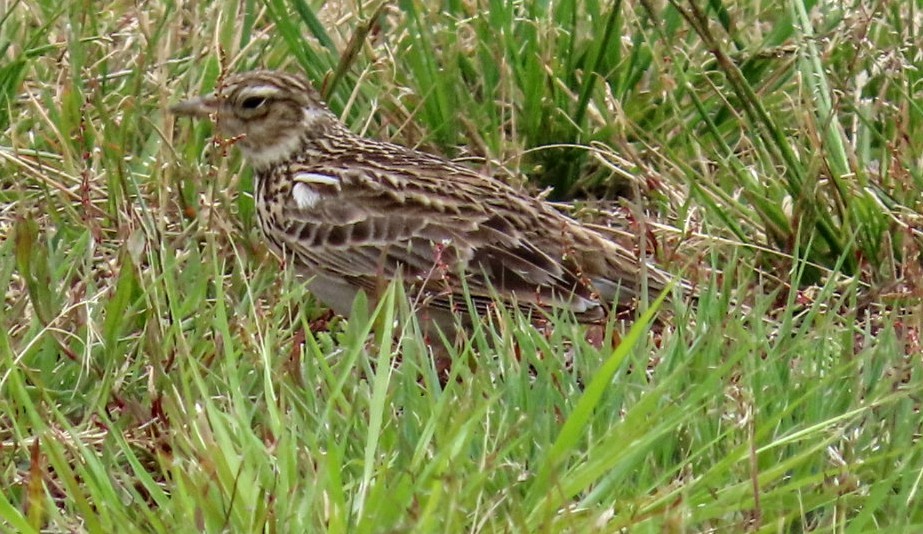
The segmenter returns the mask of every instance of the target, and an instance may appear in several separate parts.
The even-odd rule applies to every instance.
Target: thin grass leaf
[[[538,502],[548,491],[548,486],[555,471],[559,469],[562,461],[573,452],[577,444],[582,438],[587,425],[606,389],[610,387],[613,378],[625,359],[640,339],[669,292],[668,287],[634,323],[632,327],[592,379],[578,402],[560,430],[558,436],[545,456],[530,490],[530,502]]]
[[[368,493],[373,483],[373,473],[378,465],[376,455],[381,434],[386,405],[385,401],[393,369],[391,361],[392,355],[391,347],[393,330],[395,303],[398,282],[390,284],[380,299],[375,311],[371,318],[372,322],[381,322],[381,335],[377,338],[380,345],[372,386],[372,397],[370,401],[370,418],[368,422],[366,443],[364,453],[363,472],[358,491],[356,506],[356,511],[361,517]]]

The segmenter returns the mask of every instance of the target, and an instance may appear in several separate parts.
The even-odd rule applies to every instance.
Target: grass
[[[707,2],[446,2],[439,11],[412,0],[370,4],[273,0],[176,4],[18,0],[0,14],[0,287],[5,288],[0,327],[0,529],[14,531],[420,531],[915,531],[921,528],[921,420],[919,196],[923,131],[915,6],[911,3]],[[647,235],[657,261],[697,282],[701,298],[694,304],[675,299],[608,325],[596,344],[568,317],[554,317],[540,331],[516,314],[491,315],[454,354],[453,377],[443,388],[398,286],[374,310],[358,305],[351,321],[328,317],[297,279],[264,250],[254,224],[250,174],[236,152],[213,147],[209,126],[176,121],[163,111],[171,102],[212,88],[221,73],[258,66],[305,72],[324,92],[332,107],[356,131],[444,154],[561,200],[575,200],[579,217],[604,217],[630,233]]]

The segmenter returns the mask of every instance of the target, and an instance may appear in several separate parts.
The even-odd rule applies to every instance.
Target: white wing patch
[[[333,187],[336,191],[340,190],[340,180],[336,177],[324,174],[303,171],[301,172],[295,172],[293,177],[294,185],[292,189],[292,195],[297,206],[302,209],[308,209],[314,207],[321,199],[324,195],[323,192],[330,192],[329,188]]]
[[[319,194],[307,184],[299,182],[296,182],[292,190],[292,194],[297,206],[302,209],[311,209],[321,198]]]
[[[313,184],[327,186],[333,186],[339,190],[340,184],[340,180],[336,177],[323,174],[307,172],[296,172],[293,178],[295,182],[306,184]]]

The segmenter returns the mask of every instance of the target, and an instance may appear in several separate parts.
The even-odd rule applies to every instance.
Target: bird
[[[449,331],[468,320],[471,305],[476,315],[488,313],[496,304],[533,313],[561,310],[572,313],[581,323],[599,323],[615,306],[632,305],[649,294],[662,291],[675,277],[611,239],[599,228],[579,222],[527,191],[449,159],[385,141],[368,138],[352,132],[327,106],[317,90],[302,76],[280,71],[254,70],[219,78],[215,92],[176,103],[169,110],[176,116],[211,119],[219,135],[232,141],[254,171],[254,198],[258,225],[270,248],[306,278],[309,292],[339,315],[348,315],[359,292],[374,300],[391,281],[399,279],[427,322]]]

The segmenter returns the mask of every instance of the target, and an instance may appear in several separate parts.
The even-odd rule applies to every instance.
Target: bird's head
[[[289,159],[305,142],[324,133],[338,124],[338,120],[328,109],[315,89],[301,77],[276,71],[252,71],[230,76],[221,82],[214,93],[181,102],[169,108],[171,112],[179,116],[211,117],[220,135],[233,140],[255,168],[261,169]]]

